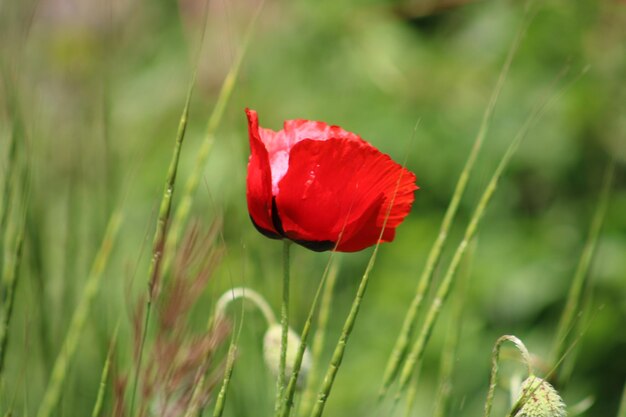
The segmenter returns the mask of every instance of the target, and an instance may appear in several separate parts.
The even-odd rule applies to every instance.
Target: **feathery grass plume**
[[[563,417],[567,416],[565,404],[557,391],[546,381],[531,374],[523,383],[519,398],[509,415],[511,417]]]
[[[176,256],[171,278],[155,296],[154,301],[158,315],[153,344],[147,354],[147,364],[139,375],[139,383],[141,395],[137,416],[156,415],[167,417],[179,416],[189,409],[199,378],[218,366],[213,361],[215,351],[222,345],[228,332],[228,327],[225,322],[220,322],[198,334],[191,334],[188,330],[188,320],[191,310],[197,303],[215,269],[220,263],[223,253],[223,247],[215,242],[219,231],[220,223],[216,221],[205,235],[201,235],[199,226],[194,224],[190,227]],[[214,374],[209,382],[195,398],[200,406],[208,400],[211,391],[218,381]],[[135,335],[136,360],[139,360],[139,347],[142,341],[141,310],[135,321]],[[121,398],[116,399],[118,404],[124,404],[123,393]],[[140,301],[139,307],[146,305]]]
[[[99,417],[103,406],[110,369],[111,364],[115,349],[119,327],[119,320],[115,327],[111,340],[106,358],[102,369],[98,392],[96,398],[92,412],[92,417]]]
[[[505,341],[512,343],[520,353],[523,361],[526,366],[526,370],[529,376],[533,375],[531,359],[530,354],[521,340],[515,336],[511,335],[504,335],[497,339],[497,340],[492,351],[492,364],[489,383],[489,387],[487,397],[485,404],[483,417],[489,417],[490,415],[493,404],[493,400],[495,396],[495,390],[497,383],[497,376],[499,368],[499,360],[501,348]]]
[[[168,253],[172,253],[177,244],[188,217],[198,185],[215,140],[215,133],[221,122],[222,118],[235,86],[243,60],[246,54],[256,27],[256,23],[263,7],[265,0],[261,0],[247,28],[243,43],[222,84],[216,103],[208,121],[204,138],[201,146],[197,153],[195,164],[183,188],[181,199],[174,213],[166,249],[166,258],[164,264],[164,271],[169,270],[169,257]]]
[[[493,195],[496,191],[499,180],[510,161],[531,128],[553,102],[557,100],[570,84],[568,84],[551,97],[543,101],[533,110],[508,147],[483,192],[465,231],[463,238],[457,248],[442,280],[437,289],[419,334],[408,354],[400,375],[398,392],[394,400],[398,401],[409,383],[410,378],[415,369],[420,363],[427,344],[442,307],[448,296],[455,279],[457,270],[470,242],[476,234],[485,211],[489,204]],[[564,74],[559,74],[555,80],[559,80]],[[572,82],[576,81],[580,77],[576,77]],[[569,68],[565,67],[564,72]]]
[[[435,270],[438,264],[450,230],[456,216],[460,202],[465,191],[478,155],[481,149],[490,127],[495,107],[501,92],[513,59],[531,19],[527,19],[520,27],[511,45],[495,86],[484,113],[479,130],[473,144],[467,160],[458,179],[451,199],[441,224],[438,235],[430,250],[423,270],[420,276],[414,296],[403,320],[402,326],[386,365],[379,395],[379,401],[385,395],[396,377],[407,352],[424,298],[430,287]]]
[[[36,417],[49,417],[57,405],[63,384],[64,384],[68,368],[74,356],[80,337],[83,332],[91,307],[92,302],[100,287],[101,279],[108,262],[109,256],[118,233],[123,218],[121,211],[117,210],[111,215],[102,243],[91,268],[78,305],[74,311],[67,334],[55,362],[49,381]]]
[[[584,288],[588,279],[590,269],[597,245],[598,240],[609,202],[611,188],[615,170],[615,161],[614,159],[609,162],[606,168],[598,201],[589,229],[587,238],[568,293],[566,304],[563,310],[556,333],[551,354],[551,360],[554,365],[564,356],[570,339],[568,335],[575,323],[579,312]],[[559,373],[557,369],[556,379],[558,379]]]
[[[312,366],[310,370],[302,397],[299,410],[298,415],[306,416],[310,413],[319,381],[320,377],[318,364],[320,363],[323,350],[334,291],[335,284],[337,279],[339,267],[337,262],[329,263],[330,267],[328,277],[325,282],[319,309],[316,329],[311,346],[311,358]]]
[[[366,291],[369,280],[369,276],[374,266],[382,237],[385,230],[390,213],[393,206],[398,189],[402,179],[402,171],[397,181],[396,186],[383,222],[378,242],[375,246],[364,273],[361,279],[354,298],[348,315],[344,323],[340,337],[336,345],[315,403],[309,417],[320,417],[323,413],[328,397],[333,386],[336,375],[341,365],[347,344],[360,309],[361,303]],[[316,298],[319,293],[319,289]]]

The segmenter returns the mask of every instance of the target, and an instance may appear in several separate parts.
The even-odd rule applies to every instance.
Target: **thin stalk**
[[[483,417],[489,417],[493,405],[493,401],[495,394],[495,390],[497,383],[498,366],[500,350],[503,343],[507,341],[513,343],[520,353],[527,368],[527,372],[529,376],[533,374],[530,355],[527,349],[521,340],[514,336],[510,335],[505,335],[497,339],[492,352],[492,364],[490,376],[489,388],[485,405]]]
[[[148,271],[148,294],[146,304],[146,311],[141,336],[141,340],[138,358],[134,376],[131,398],[131,409],[130,416],[133,416],[134,406],[138,383],[140,370],[142,365],[143,353],[148,331],[153,301],[157,291],[163,253],[167,237],[167,230],[170,217],[173,196],[180,154],[186,131],[188,119],[191,98],[196,77],[196,73],[194,70],[188,89],[184,107],[180,118],[173,151],[167,174],[159,211],[153,242],[152,256]]]
[[[313,339],[311,348],[312,366],[307,378],[305,391],[302,396],[300,414],[304,416],[310,413],[315,395],[314,391],[319,383],[320,376],[317,366],[320,362],[326,335],[328,320],[330,315],[331,305],[334,293],[334,289],[338,274],[338,267],[336,263],[333,263],[328,274],[324,287],[317,322],[317,327]]]
[[[438,264],[450,230],[456,216],[460,202],[465,191],[479,153],[492,121],[495,107],[501,92],[513,59],[529,22],[525,22],[519,29],[511,45],[488,104],[483,115],[480,127],[467,160],[458,180],[452,197],[441,224],[438,235],[429,253],[423,270],[420,276],[414,297],[404,318],[401,330],[390,355],[384,373],[382,386],[379,395],[379,400],[385,395],[396,376],[407,351],[425,295],[429,290],[435,270]]]
[[[560,319],[553,345],[551,357],[553,365],[562,357],[567,348],[568,335],[575,323],[580,306],[584,287],[588,279],[590,267],[593,259],[601,229],[603,224],[607,209],[615,170],[615,161],[611,160],[605,171],[604,177],[600,194],[593,218],[589,228],[587,240],[584,247],[571,284],[566,303]]]
[[[92,412],[92,417],[99,417],[103,406],[109,372],[110,370],[110,366],[115,349],[116,341],[119,328],[119,321],[115,328],[109,347],[106,359],[105,360],[102,371],[97,395]]]
[[[236,357],[238,343],[243,325],[243,314],[242,317],[237,335],[231,341],[228,352],[225,372],[221,387],[216,399],[216,403],[213,414],[213,417],[221,417],[225,407],[226,394],[227,394],[233,371]],[[194,414],[189,413],[184,417],[194,417]]]
[[[220,124],[236,83],[243,60],[246,54],[256,26],[256,22],[261,12],[264,2],[261,1],[252,19],[247,28],[243,43],[239,52],[228,72],[223,82],[214,108],[209,118],[203,142],[197,153],[195,164],[184,186],[180,200],[173,217],[167,244],[166,257],[163,270],[168,271],[171,261],[171,255],[179,240],[190,212],[194,197],[215,140],[215,133]]]
[[[18,101],[12,88],[13,83],[8,77],[5,69],[2,73],[5,90],[8,91],[8,108],[12,124],[6,161],[7,165],[4,174],[4,180],[0,210],[0,272],[4,270],[4,249],[7,225],[9,219],[10,203],[12,200],[15,181],[17,177],[16,167],[18,160],[18,152],[19,142],[24,141],[24,129]],[[0,289],[2,288],[2,284],[0,284]]]
[[[458,347],[459,337],[462,329],[464,304],[471,273],[471,266],[476,245],[474,240],[470,251],[465,259],[464,272],[461,278],[459,287],[454,295],[453,304],[453,309],[447,339],[442,354],[440,368],[440,381],[433,414],[434,417],[444,417],[448,414],[449,404],[452,388],[452,379]]]
[[[514,138],[504,154],[484,191],[465,231],[464,236],[457,248],[446,272],[438,288],[428,311],[420,332],[407,357],[400,376],[398,393],[396,397],[396,402],[405,389],[417,364],[421,362],[424,351],[442,307],[448,297],[460,263],[464,256],[470,241],[475,235],[485,212],[498,185],[499,180],[510,161],[530,129],[543,114],[546,108],[555,101],[566,88],[567,86],[548,100],[546,100],[536,107]],[[559,74],[558,80],[563,74]]]
[[[302,362],[305,352],[308,338],[311,328],[314,314],[317,309],[318,302],[322,293],[323,289],[327,287],[326,283],[328,278],[333,277],[333,282],[337,274],[337,268],[331,266],[334,252],[332,252],[315,294],[306,320],[300,335],[301,341],[294,361],[292,375],[291,375],[280,411],[279,417],[289,417],[293,407],[293,400],[295,393]]]
[[[12,257],[8,258],[2,274],[3,294],[3,301],[0,309],[2,321],[0,324],[0,379],[3,373],[8,341],[8,332],[13,310],[15,292],[19,278],[19,272],[21,264],[26,226],[26,218],[29,196],[29,188],[26,183],[22,207],[22,217],[18,227],[13,249]]]
[[[58,403],[60,393],[66,377],[68,368],[72,360],[89,314],[93,300],[100,287],[101,279],[108,260],[122,220],[122,215],[120,211],[116,211],[111,216],[101,245],[92,266],[79,303],[72,317],[68,332],[55,362],[49,382],[36,417],[49,417]]]
[[[290,251],[291,241],[284,239],[283,244],[283,268],[282,291],[281,316],[281,339],[280,354],[279,369],[276,387],[275,414],[279,413],[281,403],[284,397],[285,385],[285,374],[288,342],[289,320],[289,304],[290,264]]]
[[[327,400],[334,383],[335,378],[343,359],[346,347],[360,309],[361,304],[369,282],[369,276],[374,266],[380,245],[380,241],[385,230],[390,213],[393,206],[402,176],[401,172],[397,181],[381,230],[379,237],[378,242],[375,246],[352,303],[348,316],[345,320],[340,337],[336,345],[324,378],[323,383],[312,411],[309,417],[320,417],[323,413]]]

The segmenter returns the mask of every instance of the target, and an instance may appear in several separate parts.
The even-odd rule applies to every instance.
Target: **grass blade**
[[[599,198],[588,233],[588,237],[584,247],[571,284],[564,309],[561,316],[554,341],[551,357],[553,365],[562,357],[567,349],[568,341],[568,335],[576,321],[582,298],[583,290],[585,286],[589,275],[589,271],[597,245],[598,238],[603,224],[607,209],[615,170],[615,162],[613,159],[606,168]]]
[[[68,368],[72,360],[89,314],[92,302],[99,289],[104,270],[107,265],[110,253],[118,233],[122,218],[122,213],[118,210],[112,214],[99,250],[93,263],[79,303],[73,314],[67,334],[53,368],[52,373],[41,404],[37,413],[37,417],[49,417],[53,412],[58,402],[61,390],[66,377]]]
[[[2,271],[2,304],[0,310],[1,315],[0,330],[0,379],[3,371],[8,343],[8,332],[13,310],[15,292],[19,278],[19,272],[22,261],[22,256],[26,226],[26,220],[30,189],[29,191],[27,168],[24,168],[23,182],[23,201],[20,208],[22,213],[21,219],[18,224],[15,238],[13,243],[12,252],[2,253],[0,255],[5,257],[6,262]],[[9,228],[7,228],[7,233],[1,238],[6,241],[8,237]]]
[[[110,344],[105,362],[104,363],[101,375],[98,392],[92,413],[92,417],[96,417],[100,416],[101,412],[103,406],[110,366],[115,349],[119,327],[119,322],[115,328]]]
[[[482,119],[481,124],[468,158],[456,184],[454,192],[441,224],[438,235],[429,253],[423,270],[420,276],[414,297],[404,318],[401,330],[390,355],[384,372],[382,386],[379,395],[379,399],[385,395],[396,376],[400,368],[401,363],[405,357],[424,298],[430,287],[435,270],[438,264],[450,230],[455,218],[461,200],[466,188],[476,160],[492,121],[494,110],[502,89],[513,59],[528,25],[526,21],[518,31],[510,48]]]
[[[332,252],[315,294],[306,320],[300,335],[301,341],[293,365],[293,369],[281,407],[279,417],[289,417],[293,407],[293,401],[300,371],[307,344],[308,337],[310,332],[315,312],[323,289],[327,288],[326,281],[332,277],[332,281],[336,281],[336,268],[331,268],[334,252]],[[326,306],[327,310],[325,313],[325,319],[324,328],[326,324],[328,312],[328,306]],[[332,296],[332,285],[330,292]],[[327,295],[327,290],[323,295]],[[321,350],[321,345],[318,349]]]
[[[421,361],[424,351],[442,307],[448,296],[455,279],[458,267],[466,252],[469,243],[475,235],[486,210],[497,187],[499,180],[510,161],[531,128],[542,115],[547,107],[555,101],[568,86],[566,86],[550,99],[546,100],[535,108],[508,147],[484,191],[465,231],[464,236],[457,248],[432,301],[421,330],[408,355],[400,375],[398,393],[396,397],[396,402],[405,390],[412,374],[417,366]],[[561,73],[556,79],[561,79]]]
[[[314,398],[314,391],[318,385],[320,376],[316,365],[320,362],[326,335],[328,321],[330,314],[331,305],[334,293],[334,289],[338,274],[338,267],[336,263],[332,263],[324,286],[324,290],[320,304],[320,308],[317,321],[317,326],[311,347],[312,366],[307,379],[305,389],[302,396],[300,414],[304,416],[310,413]]]

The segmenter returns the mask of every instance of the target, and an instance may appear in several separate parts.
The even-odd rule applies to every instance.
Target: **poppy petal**
[[[359,136],[353,133],[346,131],[338,126],[329,125],[323,122],[298,119],[285,121],[283,130],[277,131],[260,127],[257,129],[259,137],[267,150],[272,174],[272,192],[275,196],[278,192],[278,184],[288,170],[289,162],[289,154],[292,148],[301,141],[306,139],[324,141],[331,138],[349,140],[363,142]]]
[[[268,154],[259,134],[258,117],[257,113],[253,110],[246,109],[247,119],[248,117],[249,140],[251,153],[248,164],[247,183],[247,198],[248,210],[253,223],[257,229],[268,237],[277,238],[281,237],[279,233],[276,229],[272,220],[272,187],[271,172]]]
[[[341,233],[341,240],[337,249],[341,251],[358,251],[376,243],[392,200],[393,204],[382,240],[391,241],[394,237],[394,230],[409,212],[413,198],[415,176],[372,146],[361,140],[357,141],[333,138],[324,141],[302,140],[293,147],[289,155],[289,168],[279,184],[279,191],[276,197],[277,209],[286,237],[298,241],[337,241]]]

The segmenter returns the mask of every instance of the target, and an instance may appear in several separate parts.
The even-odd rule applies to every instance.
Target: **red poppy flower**
[[[286,120],[283,130],[276,132],[259,126],[257,113],[246,108],[251,154],[248,165],[247,186],[247,200],[250,216],[256,228],[266,236],[278,239],[286,238],[310,249],[320,251],[334,249],[344,252],[358,251],[381,242],[389,242],[394,239],[395,229],[408,214],[414,199],[415,175],[395,162],[355,134],[322,122],[303,120]],[[380,236],[387,216],[384,233]]]

